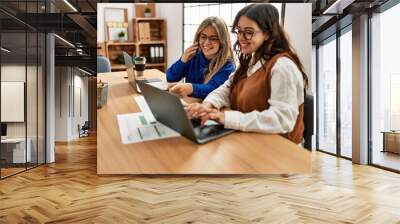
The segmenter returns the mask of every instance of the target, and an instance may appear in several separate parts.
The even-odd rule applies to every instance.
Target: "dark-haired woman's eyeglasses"
[[[237,29],[236,29],[231,32],[237,36],[238,39],[240,35],[244,35],[243,36],[245,40],[251,40],[254,35],[255,34],[263,31],[259,30],[260,31],[247,30],[242,30],[244,31]]]
[[[219,42],[219,38],[216,36],[212,36],[200,35],[199,40],[199,41],[203,43],[206,42],[207,38],[211,44],[217,44]]]

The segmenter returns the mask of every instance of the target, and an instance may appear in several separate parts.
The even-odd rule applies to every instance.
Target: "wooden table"
[[[197,144],[181,136],[173,138],[130,144],[122,144],[117,121],[117,114],[140,112],[133,98],[135,94],[132,87],[128,83],[125,72],[99,73],[97,78],[109,83],[108,103],[98,110],[97,151],[97,174],[104,174],[274,174],[311,172],[310,152],[300,147],[279,135],[237,132],[202,145]],[[155,69],[145,70],[145,77],[165,77],[164,73]]]

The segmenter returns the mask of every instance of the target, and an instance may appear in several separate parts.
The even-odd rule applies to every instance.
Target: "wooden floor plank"
[[[42,166],[0,181],[0,223],[400,223],[400,175],[369,166],[356,165],[347,160],[341,159],[319,152],[312,152],[313,170],[311,174],[302,174],[290,175],[286,178],[278,175],[231,175],[223,176],[181,175],[133,176],[129,175],[115,176],[97,176],[96,171],[96,137],[92,136],[68,144],[58,143],[56,147],[56,163]]]

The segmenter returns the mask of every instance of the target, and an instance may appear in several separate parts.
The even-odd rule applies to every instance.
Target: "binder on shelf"
[[[154,52],[153,57],[153,62],[151,63],[157,63],[157,52],[158,54],[157,50],[157,46],[152,46]]]
[[[150,46],[150,63],[154,63],[155,61],[155,47],[154,46]]]
[[[155,54],[154,63],[158,63],[159,54],[158,50],[158,46],[154,46],[155,52]]]
[[[160,63],[163,63],[164,62],[164,58],[163,54],[164,48],[163,46],[160,46]]]

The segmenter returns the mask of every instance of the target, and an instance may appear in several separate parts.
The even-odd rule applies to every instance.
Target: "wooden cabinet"
[[[383,152],[390,152],[400,154],[400,131],[385,131],[387,132],[382,132],[383,134]]]
[[[132,21],[132,33],[133,41],[107,41],[105,44],[105,51],[107,56],[110,60],[113,71],[123,70],[126,69],[124,63],[121,63],[122,52],[124,51],[131,55],[146,57],[146,68],[154,68],[165,72],[167,67],[167,35],[166,22],[164,19],[156,18],[134,18]]]
[[[117,41],[109,41],[105,43],[106,47],[106,54],[110,61],[112,71],[125,70],[126,68],[125,64],[124,63],[122,52],[126,52],[130,55],[136,54],[137,48],[137,44],[133,42],[121,41],[123,42]]]

